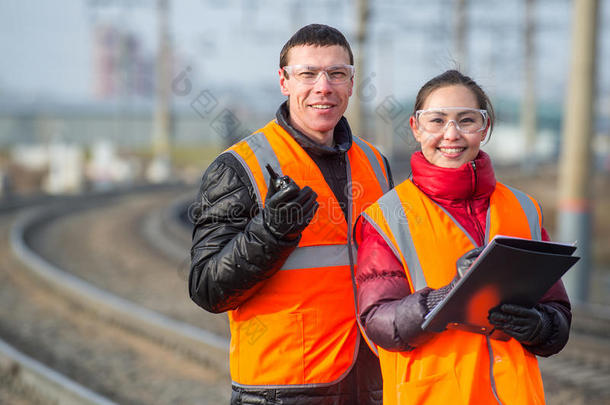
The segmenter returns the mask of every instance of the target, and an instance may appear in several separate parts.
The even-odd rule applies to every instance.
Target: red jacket
[[[385,241],[370,224],[361,219],[356,228],[356,239],[359,243],[357,274],[359,314],[367,335],[378,345],[388,350],[408,350],[426,341],[430,334],[422,332],[420,326],[426,313],[425,301],[429,288],[414,292],[410,291],[402,265]],[[475,160],[455,169],[443,168],[430,164],[420,151],[413,154],[411,161],[413,183],[430,198],[447,210],[481,246],[484,242],[486,218],[490,195],[494,191],[496,182],[492,164],[488,155],[481,151]],[[549,340],[538,346],[528,348],[533,354],[548,356],[561,350],[567,341],[571,319],[570,304],[561,279],[547,293],[540,301],[552,316],[556,330]],[[542,240],[551,240],[543,227]]]

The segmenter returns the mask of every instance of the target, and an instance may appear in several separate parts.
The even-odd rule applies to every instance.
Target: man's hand
[[[491,324],[502,330],[507,334],[522,343],[531,345],[535,345],[542,342],[550,332],[552,324],[551,320],[547,314],[535,308],[527,308],[519,305],[503,304],[498,307],[492,308],[489,312],[488,319]]]
[[[264,222],[266,227],[279,239],[286,239],[293,240],[299,237],[301,233],[307,226],[315,214],[319,205],[316,200],[317,194],[308,186],[301,189],[289,176],[283,176],[280,183],[278,179],[270,178],[263,214]]]

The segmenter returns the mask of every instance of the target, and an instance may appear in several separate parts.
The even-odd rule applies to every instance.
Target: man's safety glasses
[[[289,76],[286,77],[293,77],[301,83],[310,85],[315,84],[323,73],[330,84],[343,84],[348,82],[354,76],[354,65],[341,65],[336,65],[324,68],[308,65],[292,65],[283,67],[283,69]]]

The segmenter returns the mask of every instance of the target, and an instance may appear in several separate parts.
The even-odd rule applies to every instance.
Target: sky
[[[170,0],[170,21],[171,37],[176,57],[174,76],[187,69],[194,89],[210,88],[219,94],[228,89],[234,97],[278,94],[270,103],[280,100],[277,81],[277,69],[279,50],[294,31],[303,25],[313,22],[330,24],[342,30],[354,46],[355,7],[350,0],[311,0],[305,4],[297,0],[278,1],[264,0],[228,0],[221,2],[209,0]],[[94,78],[92,40],[93,27],[105,21],[138,34],[145,52],[154,57],[157,41],[156,34],[157,14],[154,0],[2,0],[0,7],[0,96],[24,100],[57,100],[80,101],[93,99]],[[370,39],[366,47],[367,65],[359,77],[372,79],[379,90],[379,100],[390,94],[407,99],[429,78],[455,65],[452,37],[453,8],[450,1],[387,1],[371,1]],[[467,71],[494,96],[519,98],[523,88],[522,27],[523,1],[471,0],[468,13],[469,22]],[[536,18],[538,25],[536,37],[537,59],[537,90],[539,99],[562,103],[569,63],[571,0],[538,0]],[[610,0],[600,0],[599,85],[600,97],[605,99],[610,88]]]

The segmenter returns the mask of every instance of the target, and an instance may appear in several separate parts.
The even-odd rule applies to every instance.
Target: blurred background
[[[544,203],[546,227],[557,240],[572,241],[579,238],[556,230],[560,166],[565,118],[574,116],[576,132],[570,136],[582,139],[588,151],[569,164],[588,169],[577,182],[587,177],[592,183],[581,195],[593,212],[593,266],[610,267],[610,222],[604,217],[610,207],[606,196],[610,154],[610,0],[597,1],[596,21],[583,22],[583,27],[595,25],[589,86],[593,89],[585,117],[578,115],[577,97],[568,94],[571,60],[572,37],[575,24],[575,4],[567,0],[522,0],[384,1],[312,0],[306,4],[293,0],[279,3],[265,0],[191,1],[149,0],[70,0],[49,2],[9,1],[0,2],[0,195],[4,198],[31,193],[62,194],[173,180],[195,184],[212,158],[229,145],[267,123],[283,100],[278,83],[278,53],[287,39],[300,27],[311,22],[330,24],[345,33],[357,56],[355,90],[347,115],[355,132],[377,145],[390,160],[397,183],[409,175],[409,156],[416,146],[407,125],[416,91],[431,77],[453,67],[473,77],[489,93],[498,114],[496,130],[484,150],[490,153],[502,179],[529,190]],[[574,81],[576,88],[587,85]]]
[[[192,203],[201,175],[217,154],[270,121],[283,100],[278,81],[279,51],[292,34],[307,23],[325,23],[343,31],[355,52],[356,78],[347,116],[354,132],[373,143],[389,158],[396,185],[409,176],[409,156],[417,149],[407,124],[418,89],[432,77],[454,67],[475,79],[491,97],[497,116],[494,133],[482,149],[491,155],[499,180],[533,195],[543,205],[545,226],[553,240],[577,244],[581,261],[563,278],[574,306],[571,341],[562,354],[541,361],[548,404],[610,403],[610,162],[610,0],[309,0],[225,0],[4,0],[0,1],[0,330],[0,337],[14,347],[91,390],[120,403],[226,403],[230,394],[228,370],[228,328],[226,317],[207,314],[190,301],[187,291]],[[5,363],[0,340],[0,403],[48,403],[32,383],[18,378],[25,362]],[[267,328],[250,324],[252,341]],[[67,403],[54,391],[56,403]]]
[[[134,180],[145,174],[154,149],[164,149],[162,137],[169,138],[172,167],[194,181],[211,155],[266,123],[283,100],[278,87],[278,61],[280,48],[299,27],[312,22],[326,23],[343,31],[360,58],[353,104],[359,104],[360,117],[349,117],[358,133],[379,145],[397,166],[414,146],[403,123],[411,111],[416,90],[429,78],[449,68],[458,68],[476,79],[488,92],[498,112],[497,130],[486,148],[497,164],[555,161],[559,153],[570,61],[570,31],[573,21],[571,0],[480,1],[476,0],[432,1],[367,1],[364,17],[359,2],[343,0],[314,0],[306,5],[299,1],[231,0],[226,1],[72,0],[49,2],[25,1],[3,1],[0,7],[0,143],[3,153],[2,170],[15,193],[39,187],[55,193],[71,188],[43,172],[59,153],[72,156],[61,161],[81,161],[82,179],[75,173],[72,188],[84,187],[90,182]],[[599,1],[599,20],[593,146],[595,169],[609,171],[610,93],[610,3]],[[154,123],[158,98],[168,99],[167,134],[160,134]],[[530,113],[535,117],[534,135],[523,124]],[[111,174],[101,169],[107,159],[114,159]],[[25,173],[36,168],[41,179],[31,178]]]

